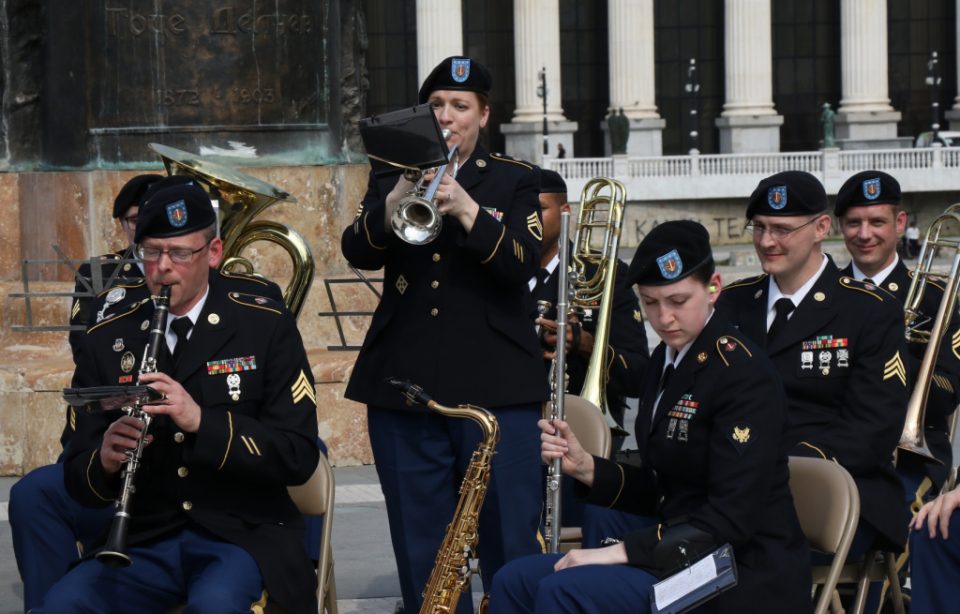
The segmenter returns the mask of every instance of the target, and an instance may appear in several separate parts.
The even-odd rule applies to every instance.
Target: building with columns
[[[611,109],[622,109],[631,124],[626,154],[634,156],[685,153],[693,147],[704,153],[741,153],[814,150],[822,145],[821,111],[825,102],[835,111],[835,134],[839,148],[910,147],[914,136],[932,125],[931,101],[934,94],[947,117],[940,120],[942,129],[960,113],[957,91],[958,0],[504,0],[445,2],[438,0],[361,1],[368,32],[369,112],[381,112],[413,103],[419,81],[439,60],[462,52],[485,63],[494,74],[493,111],[487,139],[492,148],[537,161],[542,154],[544,117],[551,156],[562,142],[569,156],[590,157],[609,154],[605,117]],[[928,62],[932,51],[938,53],[939,88],[928,86]],[[545,74],[547,101],[541,97],[541,71]]]

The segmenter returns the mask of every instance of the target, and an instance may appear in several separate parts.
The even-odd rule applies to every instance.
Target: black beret
[[[901,200],[901,189],[897,180],[888,174],[880,171],[863,171],[852,176],[841,187],[837,195],[834,208],[834,214],[839,217],[843,215],[849,207],[876,205],[881,204],[898,205]]]
[[[567,193],[567,186],[561,175],[555,171],[546,169],[540,169],[540,193]]]
[[[119,219],[133,206],[139,206],[142,197],[151,185],[163,179],[164,176],[156,174],[142,174],[134,177],[125,184],[118,193],[113,204],[113,217]]]
[[[144,205],[139,214],[134,240],[137,244],[145,237],[164,238],[180,236],[205,229],[214,223],[216,218],[210,198],[204,190],[196,185],[187,184],[169,187],[154,194]]]
[[[423,104],[427,102],[431,93],[437,90],[456,90],[477,92],[487,96],[492,86],[492,78],[490,72],[481,64],[469,58],[460,56],[451,56],[442,61],[425,79],[419,91],[419,103]]]
[[[142,196],[140,204],[142,206],[151,199],[153,195],[160,191],[174,186],[191,185],[200,185],[194,177],[187,175],[174,175],[170,176],[165,176],[150,185]]]
[[[667,285],[681,280],[713,260],[709,233],[703,225],[693,221],[682,220],[665,222],[653,228],[640,243],[628,269],[626,283],[653,286]]]
[[[746,213],[747,220],[757,215],[794,216],[825,212],[827,205],[826,193],[820,181],[810,173],[799,171],[784,171],[763,179],[751,195]]]

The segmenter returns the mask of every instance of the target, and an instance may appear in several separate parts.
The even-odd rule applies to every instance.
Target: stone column
[[[626,154],[638,156],[658,156],[662,154],[662,131],[666,123],[659,115],[655,103],[655,90],[654,7],[653,0],[608,0],[608,30],[610,97],[610,110],[622,109],[629,120],[630,128]],[[605,151],[610,152],[609,134],[605,138]],[[607,127],[605,120],[601,127],[606,133]]]
[[[570,157],[574,156],[573,137],[577,124],[566,119],[563,114],[561,96],[559,13],[559,0],[514,0],[515,89],[516,109],[511,123],[501,125],[501,131],[506,136],[507,153],[519,158],[539,163],[543,156],[543,100],[537,95],[540,82],[540,71],[545,68],[548,106],[546,112],[551,153],[555,152],[557,142],[563,143]]]
[[[841,0],[841,52],[842,96],[836,119],[837,144],[843,149],[858,149],[874,147],[896,147],[900,145],[897,135],[897,124],[902,116],[890,104],[888,88],[887,0]]]
[[[725,83],[726,99],[721,116],[715,122],[719,130],[721,153],[779,152],[780,142],[780,128],[784,118],[776,113],[772,99],[772,58],[771,35],[772,25],[770,0],[725,0]]]
[[[447,0],[416,0],[417,57],[418,67],[418,86],[422,83],[435,66],[448,56],[463,54],[462,20],[461,3]]]
[[[953,107],[945,112],[945,118],[949,124],[949,130],[960,130],[960,92],[958,90],[958,94],[955,98]],[[956,17],[955,20],[955,40],[960,40],[960,0],[955,0]],[[958,45],[956,50],[957,54],[957,65],[956,82],[959,90],[960,90],[960,45]]]

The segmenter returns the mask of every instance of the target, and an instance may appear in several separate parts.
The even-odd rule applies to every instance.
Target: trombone
[[[906,337],[908,342],[925,343],[926,347],[912,394],[908,403],[905,424],[898,446],[899,450],[918,455],[928,462],[940,462],[930,451],[925,442],[923,433],[926,409],[931,384],[942,339],[956,310],[957,292],[960,287],[960,204],[954,204],[947,208],[928,228],[915,269],[911,272],[912,280],[905,302],[905,315]],[[921,315],[920,307],[926,287],[931,279],[936,279],[944,283],[944,291],[930,331],[919,329],[930,321]],[[950,250],[953,256],[949,274],[946,276],[932,272],[934,258],[939,248]],[[953,234],[944,233],[945,228],[953,223]]]
[[[603,177],[597,177],[587,182],[581,193],[577,230],[571,255],[571,265],[576,274],[573,286],[572,307],[579,310],[595,309],[598,313],[594,341],[594,349],[589,361],[583,387],[579,396],[594,405],[604,416],[613,434],[620,435],[628,434],[611,416],[606,397],[606,385],[609,378],[610,359],[607,350],[609,340],[619,243],[626,198],[625,186],[619,181]]]

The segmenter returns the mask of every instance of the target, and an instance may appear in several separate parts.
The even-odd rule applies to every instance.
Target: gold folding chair
[[[789,457],[790,478],[789,483],[800,524],[811,547],[834,558],[829,566],[814,566],[812,570],[814,587],[821,586],[816,603],[815,614],[825,614],[833,603],[834,611],[842,611],[835,589],[841,578],[848,551],[858,524],[860,508],[859,496],[855,483],[847,471],[835,462],[817,458]]]
[[[332,545],[332,527],[335,491],[335,485],[332,469],[325,455],[321,454],[317,468],[309,480],[302,485],[292,487],[288,489],[291,496],[301,513],[311,515],[323,515],[323,519],[320,543],[320,556],[317,569],[318,581],[317,595],[320,613],[338,614],[337,604]]]
[[[566,394],[564,408],[565,418],[584,450],[592,455],[605,458],[609,457],[612,445],[610,429],[604,417],[593,404],[575,395]],[[562,527],[560,531],[560,552],[566,552],[575,548],[579,548],[582,541],[582,527]]]

